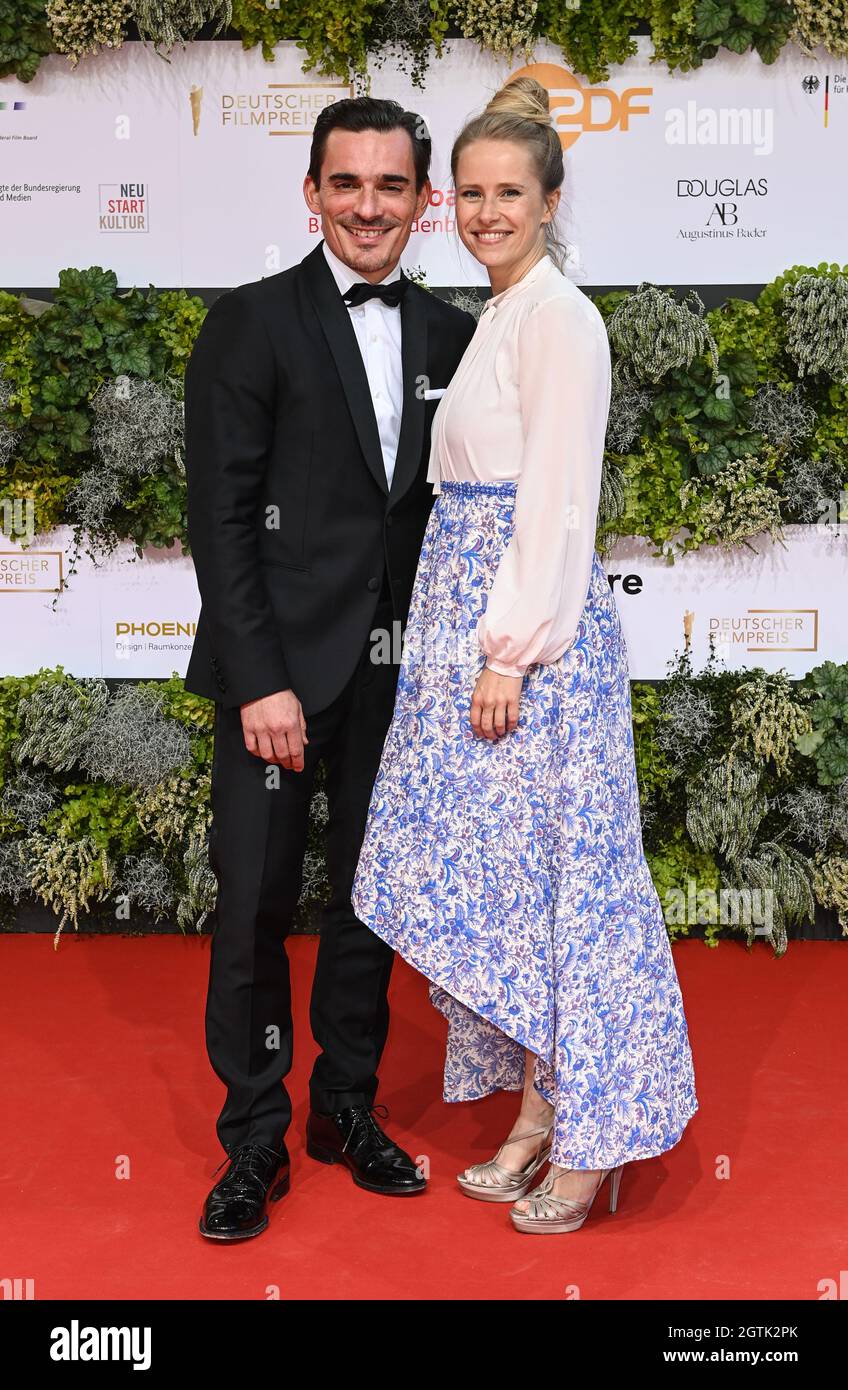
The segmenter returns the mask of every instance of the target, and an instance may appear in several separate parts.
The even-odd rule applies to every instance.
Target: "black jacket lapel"
[[[322,242],[301,262],[309,293],[313,301],[318,318],[335,361],[367,466],[384,494],[389,494],[377,423],[364,364],[349,314],[324,255]]]
[[[392,505],[406,492],[416,476],[420,465],[423,445],[426,404],[423,391],[431,386],[445,383],[430,383],[427,377],[427,291],[421,289],[413,283],[408,288],[401,302],[402,328],[402,356],[403,410],[395,465],[389,497]]]

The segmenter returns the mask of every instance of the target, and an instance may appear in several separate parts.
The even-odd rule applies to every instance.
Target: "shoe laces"
[[[214,1171],[213,1177],[225,1163],[230,1162],[231,1166],[221,1183],[248,1190],[252,1183],[265,1187],[260,1168],[267,1165],[274,1157],[284,1158],[283,1152],[268,1146],[256,1143],[246,1143],[238,1147],[222,1161]]]
[[[388,1118],[388,1109],[384,1104],[355,1106],[351,1108],[350,1130],[342,1147],[342,1153],[346,1150],[355,1133],[358,1140],[363,1138],[369,1131],[378,1137],[387,1147],[391,1143],[374,1118],[375,1114],[380,1114],[380,1118],[384,1119]]]

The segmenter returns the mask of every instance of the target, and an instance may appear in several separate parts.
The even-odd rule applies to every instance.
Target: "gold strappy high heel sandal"
[[[457,1175],[457,1181],[464,1194],[479,1200],[493,1202],[507,1202],[521,1199],[528,1191],[536,1174],[547,1161],[551,1150],[553,1123],[546,1128],[535,1129],[509,1139],[502,1144],[498,1154],[509,1144],[539,1135],[543,1136],[537,1155],[520,1171],[510,1170],[497,1162],[497,1158],[471,1166],[470,1171],[495,1178],[495,1182],[480,1182],[467,1178],[464,1173]]]
[[[528,1196],[528,1210],[522,1213],[513,1209],[510,1214],[516,1229],[526,1233],[546,1233],[569,1232],[579,1229],[585,1221],[596,1197],[606,1178],[610,1176],[610,1213],[616,1212],[621,1177],[626,1163],[615,1168],[603,1170],[592,1197],[587,1200],[559,1197],[551,1192],[558,1175],[551,1170],[537,1189]]]

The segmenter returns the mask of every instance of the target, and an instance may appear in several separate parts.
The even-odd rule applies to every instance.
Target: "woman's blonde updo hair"
[[[549,195],[561,187],[564,179],[563,153],[559,136],[551,124],[548,92],[540,82],[530,76],[519,76],[501,87],[488,103],[483,112],[466,123],[454,142],[451,155],[451,172],[455,184],[460,153],[472,142],[483,139],[508,140],[526,144],[544,195]],[[567,248],[557,235],[552,220],[544,226],[547,250],[560,270],[564,271]]]

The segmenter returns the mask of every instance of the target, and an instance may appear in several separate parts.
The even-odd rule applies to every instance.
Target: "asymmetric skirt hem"
[[[431,513],[415,580],[393,714],[372,796],[351,898],[357,916],[430,982],[430,1000],[448,1021],[443,1095],[450,1102],[524,1087],[526,1050],[536,1054],[534,1085],[555,1108],[552,1159],[558,1167],[596,1169],[659,1155],[678,1143],[698,1105],[685,1014],[663,912],[643,851],[627,654],[614,597],[596,552],[575,640],[558,661],[530,666],[521,687],[518,727],[494,742],[474,735],[470,722],[471,695],[485,659],[475,635],[500,558],[512,535],[515,483],[444,483]]]
[[[476,1074],[477,1086],[467,1083],[463,1094],[454,1094],[446,1085],[441,1099],[450,1105],[484,1099],[499,1092],[522,1092],[524,1085],[524,1051],[535,1052],[527,1040],[518,1035],[518,1030],[511,1031],[502,1023],[476,1015],[470,995],[427,974],[406,944],[405,937],[371,922],[371,929],[392,947],[405,961],[428,981],[431,1004],[452,1027],[450,1001],[475,1014],[480,1021],[499,1029],[507,1040],[520,1049],[522,1074],[488,1081]],[[616,1150],[593,1156],[592,1162],[574,1162],[571,1153],[558,1149],[555,1139],[550,1158],[551,1165],[563,1168],[598,1170],[615,1167],[623,1163],[658,1157],[675,1147],[682,1139],[689,1121],[699,1109],[698,1101],[694,1099],[691,1108],[681,1113],[678,1124],[672,1132],[649,1144],[637,1145],[624,1151]],[[556,1098],[550,1087],[536,1075],[535,1088],[549,1104],[556,1105]],[[536,1051],[535,1055],[550,1065],[552,1058]],[[446,1006],[439,1002],[439,993],[446,996]]]

